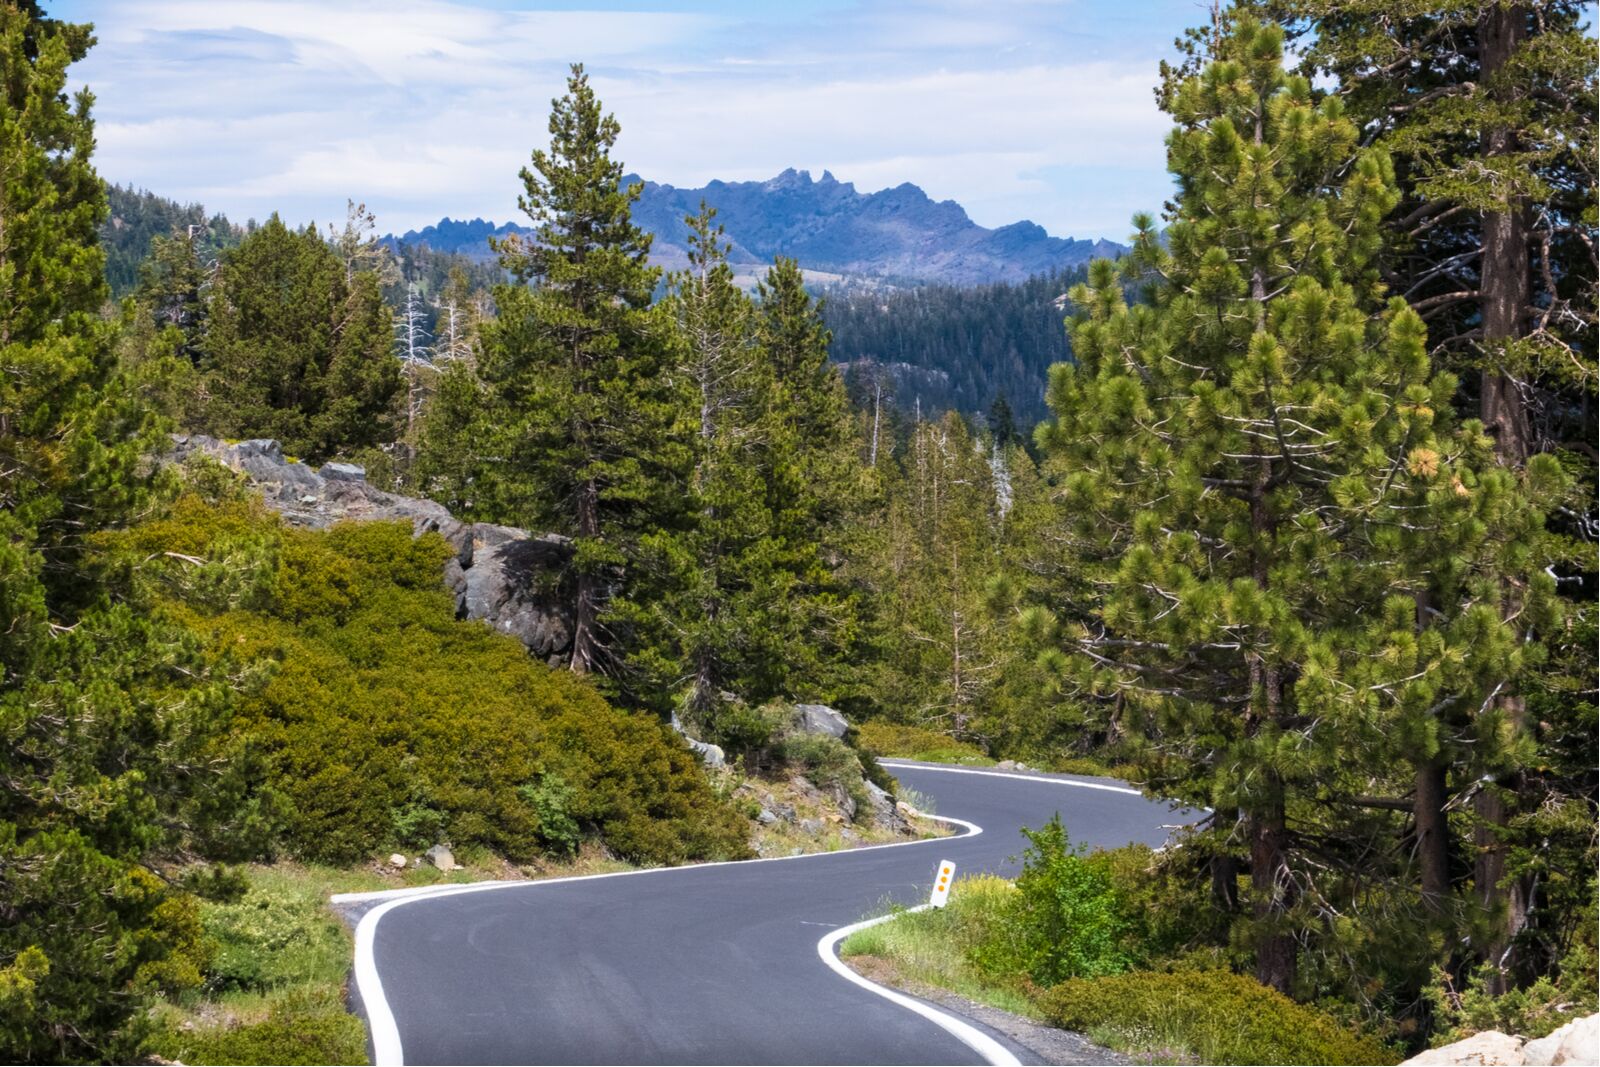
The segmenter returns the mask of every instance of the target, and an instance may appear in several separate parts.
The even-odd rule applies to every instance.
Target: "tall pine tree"
[[[623,166],[610,155],[621,127],[604,112],[580,64],[573,66],[565,95],[553,101],[549,123],[550,147],[533,151],[518,204],[535,225],[529,238],[510,237],[498,245],[502,263],[517,281],[496,291],[498,317],[486,327],[482,371],[503,411],[497,480],[505,519],[564,532],[575,538],[575,624],[570,665],[575,673],[610,672],[617,666],[616,643],[606,618],[612,595],[641,533],[659,527],[682,508],[688,453],[678,425],[677,383],[668,373],[667,341],[650,306],[659,271],[647,264],[651,237],[631,222],[630,208],[643,186],[622,184]]]
[[[144,865],[158,851],[178,845],[196,800],[217,778],[216,754],[205,749],[226,707],[194,654],[133,597],[132,582],[108,579],[91,561],[98,536],[147,512],[163,488],[147,457],[161,448],[164,435],[116,370],[114,325],[97,317],[106,289],[97,232],[106,214],[105,190],[89,159],[94,145],[90,92],[67,93],[68,70],[92,45],[89,28],[39,17],[31,5],[0,4],[0,362],[0,782],[0,1052],[8,1062],[131,1062],[137,1059],[144,1013],[135,975],[171,948],[158,911],[172,891]]]
[[[1561,670],[1544,670],[1498,698],[1506,726],[1547,749],[1532,772],[1512,765],[1483,767],[1495,784],[1447,780],[1448,760],[1425,769],[1417,784],[1418,820],[1442,826],[1450,799],[1470,787],[1480,822],[1471,843],[1477,895],[1494,920],[1474,939],[1502,989],[1507,978],[1545,970],[1562,954],[1572,913],[1532,908],[1535,885],[1567,869],[1594,868],[1592,835],[1572,833],[1576,808],[1592,823],[1597,800],[1593,776],[1552,773],[1555,765],[1588,764],[1571,740],[1593,732],[1594,590],[1596,383],[1596,74],[1593,39],[1582,30],[1586,6],[1569,0],[1396,5],[1374,1],[1280,0],[1265,7],[1304,39],[1303,70],[1328,78],[1370,140],[1394,157],[1403,200],[1386,225],[1385,279],[1429,323],[1433,357],[1464,377],[1458,405],[1490,427],[1501,463],[1520,471],[1535,452],[1551,452],[1575,475],[1553,526],[1574,543],[1554,552],[1568,598],[1566,616],[1547,637],[1561,645]],[[1424,852],[1436,887],[1449,879],[1453,843],[1441,833]],[[1518,960],[1537,941],[1537,959]],[[1508,586],[1508,605],[1525,594]]]
[[[1434,555],[1453,546],[1462,524],[1490,526],[1526,540],[1539,520],[1492,457],[1480,423],[1454,425],[1449,407],[1455,381],[1430,369],[1421,320],[1400,301],[1386,302],[1376,263],[1383,219],[1397,200],[1387,157],[1357,150],[1357,131],[1334,98],[1314,103],[1309,83],[1282,71],[1282,32],[1243,16],[1226,20],[1204,69],[1174,85],[1166,103],[1176,121],[1168,158],[1179,185],[1165,247],[1144,217],[1127,268],[1148,282],[1149,304],[1128,305],[1115,268],[1102,261],[1074,296],[1073,348],[1079,362],[1054,369],[1048,398],[1057,417],[1039,436],[1058,464],[1079,550],[1102,567],[1107,589],[1088,622],[1068,627],[1085,692],[1122,702],[1145,743],[1152,787],[1212,806],[1218,888],[1230,904],[1233,864],[1248,865],[1250,917],[1241,919],[1261,982],[1291,991],[1300,949],[1317,941],[1324,904],[1338,899],[1352,870],[1326,864],[1342,829],[1329,815],[1367,785],[1375,757],[1402,723],[1425,749],[1435,705],[1477,707],[1522,666],[1521,624],[1481,599],[1485,587],[1532,562],[1511,544],[1469,561]],[[1417,605],[1441,589],[1456,597],[1437,622]],[[1530,582],[1532,616],[1546,583]]]

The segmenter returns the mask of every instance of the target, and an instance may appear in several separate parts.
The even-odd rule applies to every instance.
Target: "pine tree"
[[[871,686],[876,702],[895,718],[934,728],[966,741],[982,740],[974,725],[985,710],[988,693],[999,673],[1001,635],[986,600],[986,587],[999,565],[999,522],[988,449],[959,416],[949,412],[938,422],[914,422],[902,456],[880,475],[884,502],[881,523],[873,532],[871,566],[862,582],[872,601],[871,634],[876,672]]]
[[[770,524],[754,458],[759,430],[753,417],[762,385],[751,304],[734,283],[720,226],[713,225],[715,211],[702,203],[700,213],[688,218],[689,267],[671,278],[671,291],[662,311],[673,323],[674,374],[686,382],[684,420],[693,430],[685,521],[653,531],[643,537],[641,581],[633,598],[641,641],[633,660],[650,678],[646,688],[659,698],[674,693],[688,718],[713,730],[723,691],[744,688],[754,646],[769,629],[759,610],[765,592],[781,595],[759,567]]]
[[[1534,452],[1551,451],[1574,473],[1570,498],[1560,507],[1556,530],[1588,544],[1549,547],[1569,592],[1568,619],[1551,637],[1593,625],[1594,453],[1596,398],[1596,73],[1592,40],[1581,27],[1585,6],[1560,0],[1523,3],[1417,4],[1398,12],[1390,3],[1287,0],[1266,7],[1306,39],[1305,72],[1331,77],[1365,135],[1395,158],[1403,200],[1386,227],[1385,278],[1429,324],[1433,358],[1466,376],[1459,406],[1481,416],[1495,437],[1500,462],[1520,470]],[[1546,863],[1508,867],[1512,852],[1559,847],[1592,858],[1592,845],[1561,830],[1572,805],[1595,809],[1593,780],[1562,779],[1509,766],[1478,768],[1472,779],[1448,782],[1449,759],[1423,769],[1417,783],[1418,821],[1442,827],[1451,791],[1472,788],[1480,823],[1473,842],[1476,890],[1500,934],[1480,940],[1480,956],[1504,973],[1517,970],[1512,946],[1532,920],[1533,888]],[[1580,694],[1594,674],[1592,646],[1575,674],[1544,671],[1498,698],[1508,726],[1527,737],[1562,738],[1592,722],[1594,701]],[[1441,831],[1422,854],[1435,888],[1450,881],[1451,843]],[[1545,964],[1560,956],[1559,919],[1543,908]],[[1530,693],[1545,711],[1535,718],[1523,707]],[[1497,780],[1492,787],[1473,786],[1484,770]],[[1508,611],[1525,594],[1507,587]]]
[[[171,946],[156,913],[172,892],[143,865],[156,850],[178,846],[197,799],[217,781],[217,752],[206,750],[226,708],[223,692],[208,685],[197,655],[155,619],[129,576],[105,575],[93,556],[96,540],[147,511],[165,488],[146,458],[162,447],[163,431],[117,374],[113,325],[97,317],[106,292],[97,231],[106,213],[105,189],[92,167],[91,93],[67,94],[68,69],[93,43],[88,27],[37,17],[37,11],[0,4],[0,259],[0,781],[0,1049],[8,1062],[130,1062],[138,1058],[144,1005],[132,982],[140,966],[161,959]]]
[[[519,204],[536,226],[530,239],[509,238],[498,245],[502,264],[519,282],[496,290],[498,316],[486,330],[482,372],[504,412],[498,481],[505,519],[533,526],[550,526],[575,538],[576,605],[570,669],[581,674],[615,669],[616,645],[605,620],[609,602],[640,534],[681,510],[687,454],[677,421],[679,412],[663,334],[649,306],[660,272],[648,265],[650,237],[630,221],[630,208],[643,186],[621,184],[623,166],[610,155],[621,127],[603,111],[580,64],[573,66],[566,95],[553,101],[549,125],[551,147],[533,151]]]
[[[211,398],[203,418],[206,430],[224,437],[276,437],[290,453],[313,461],[394,439],[394,408],[402,387],[399,363],[394,357],[390,313],[382,297],[378,277],[342,260],[312,228],[292,230],[275,215],[225,255],[210,295],[203,365]]]
[[[464,359],[448,363],[438,376],[421,423],[416,461],[409,475],[409,484],[422,494],[446,506],[457,518],[498,518],[492,497],[494,488],[488,459],[480,449],[495,437],[495,398],[479,379],[471,362]]]
[[[1203,70],[1171,86],[1169,164],[1179,183],[1165,247],[1144,217],[1126,270],[1149,281],[1149,304],[1128,305],[1114,266],[1099,262],[1074,297],[1072,343],[1078,362],[1053,369],[1048,399],[1057,417],[1039,436],[1057,464],[1077,546],[1109,587],[1087,625],[1067,627],[1084,692],[1120,702],[1144,739],[1152,788],[1215,807],[1213,844],[1224,904],[1238,851],[1250,869],[1248,930],[1259,980],[1286,992],[1295,986],[1298,949],[1315,941],[1319,902],[1335,900],[1361,872],[1326,865],[1352,831],[1326,814],[1347,810],[1403,731],[1425,758],[1439,707],[1475,707],[1523,665],[1516,625],[1482,600],[1483,589],[1511,572],[1524,575],[1536,615],[1548,584],[1525,578],[1538,515],[1494,462],[1480,423],[1454,424],[1449,406],[1456,382],[1429,367],[1424,324],[1401,300],[1385,302],[1377,265],[1383,219],[1396,202],[1391,165],[1382,153],[1357,150],[1357,131],[1335,98],[1314,102],[1308,81],[1283,73],[1281,31],[1239,14],[1222,24]],[[1504,532],[1475,557],[1461,558],[1463,528]],[[1441,607],[1439,619],[1417,610],[1431,595]]]
[[[860,436],[842,375],[829,358],[831,335],[824,325],[825,309],[805,289],[803,276],[795,260],[779,257],[757,288],[757,335],[765,367],[760,461],[778,565],[793,581],[784,596],[786,624],[771,644],[788,677],[782,688],[791,695],[831,701],[850,688],[858,629],[859,600],[846,575],[851,560],[862,552],[859,524],[866,502]]]
[[[178,341],[175,353],[196,364],[200,357],[200,342],[204,329],[205,310],[202,291],[207,281],[207,269],[201,258],[199,236],[193,227],[153,239],[150,255],[140,268],[139,284],[134,293],[135,302],[160,330],[176,330]]]

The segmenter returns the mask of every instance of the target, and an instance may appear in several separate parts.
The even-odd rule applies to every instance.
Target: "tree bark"
[[[576,580],[575,620],[570,667],[575,674],[588,674],[597,669],[602,651],[598,628],[598,616],[603,593],[603,576],[588,568],[579,568]],[[596,538],[599,534],[599,507],[598,486],[592,479],[579,486],[577,497],[578,531],[580,538]]]
[[[1444,809],[1447,797],[1446,765],[1437,758],[1417,764],[1413,808],[1423,904],[1428,913],[1436,915],[1442,913],[1449,894],[1449,833],[1447,816]]]
[[[1483,341],[1489,360],[1481,384],[1481,413],[1502,464],[1514,469],[1524,466],[1533,448],[1530,416],[1512,376],[1494,365],[1498,350],[1524,336],[1532,291],[1527,205],[1513,197],[1501,209],[1483,212],[1483,254],[1480,281]],[[1481,948],[1483,959],[1496,969],[1493,992],[1505,991],[1513,940],[1527,917],[1522,887],[1505,885],[1506,865],[1503,833],[1511,811],[1500,788],[1481,789],[1474,803],[1480,825],[1475,831],[1475,884],[1479,902],[1490,916],[1494,933]],[[1494,82],[1527,37],[1530,19],[1525,4],[1485,3],[1479,19],[1478,30],[1482,77],[1497,100],[1517,94],[1522,88]],[[1518,149],[1517,131],[1505,126],[1491,126],[1483,132],[1483,154],[1493,159]],[[1510,693],[1498,699],[1498,707],[1513,725],[1520,724],[1524,714],[1522,697]],[[1507,585],[1502,611],[1515,612],[1518,591]]]
[[[1230,915],[1238,909],[1238,877],[1240,870],[1239,859],[1230,851],[1220,850],[1210,859],[1211,893],[1213,904],[1219,911]],[[1237,809],[1230,808],[1214,811],[1212,818],[1213,828],[1230,835],[1231,829],[1238,821]],[[1225,850],[1227,842],[1222,842]]]
[[[1252,892],[1256,925],[1256,976],[1258,981],[1287,995],[1292,992],[1297,964],[1297,944],[1292,934],[1286,927],[1287,913],[1293,902],[1293,886],[1288,876],[1286,859],[1287,841],[1285,813],[1281,791],[1260,810],[1251,813],[1249,820]]]
[[[1519,198],[1512,198],[1502,209],[1483,212],[1483,249],[1480,283],[1484,343],[1493,362],[1495,348],[1522,337],[1531,300],[1531,273],[1527,208]],[[1498,455],[1507,466],[1520,467],[1528,458],[1532,446],[1529,414],[1510,375],[1491,365],[1484,369],[1481,390],[1481,413],[1486,426],[1495,439]],[[1480,58],[1484,82],[1492,82],[1527,36],[1528,13],[1524,5],[1485,4],[1479,22]],[[1501,156],[1518,149],[1516,131],[1499,125],[1484,131],[1482,148],[1486,158]]]

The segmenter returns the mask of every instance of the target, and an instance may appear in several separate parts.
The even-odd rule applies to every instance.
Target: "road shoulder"
[[[890,988],[939,1008],[987,1031],[1013,1049],[1023,1064],[1049,1064],[1070,1067],[1093,1067],[1097,1065],[1127,1066],[1133,1062],[1121,1054],[1093,1043],[1082,1034],[1045,1025],[1023,1016],[986,1005],[954,993],[911,980],[902,974],[892,961],[879,956],[851,956],[844,959],[845,964],[874,983]]]

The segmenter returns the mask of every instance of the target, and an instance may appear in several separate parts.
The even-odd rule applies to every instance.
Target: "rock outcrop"
[[[1571,1021],[1543,1038],[1528,1041],[1523,1048],[1524,1063],[1530,1065],[1585,1065],[1600,1064],[1600,1013]]]
[[[203,455],[247,476],[266,504],[292,525],[321,530],[343,521],[409,521],[416,536],[437,532],[455,551],[445,565],[444,579],[455,597],[458,618],[483,620],[498,630],[516,637],[535,655],[553,664],[563,663],[570,649],[573,622],[568,571],[573,552],[571,540],[558,534],[536,534],[510,527],[457,521],[442,504],[385,492],[367,483],[362,467],[332,462],[317,469],[285,458],[277,441],[265,439],[228,443],[198,434],[174,437],[174,456],[185,463]]]
[[[842,713],[826,705],[814,704],[796,704],[794,708],[796,719],[794,728],[802,732],[824,734],[840,739],[844,737],[849,725]]]
[[[1428,1050],[1403,1062],[1402,1067],[1545,1067],[1600,1064],[1600,1013],[1573,1020],[1545,1037],[1529,1041],[1519,1036],[1493,1031],[1485,1031],[1452,1043]]]

